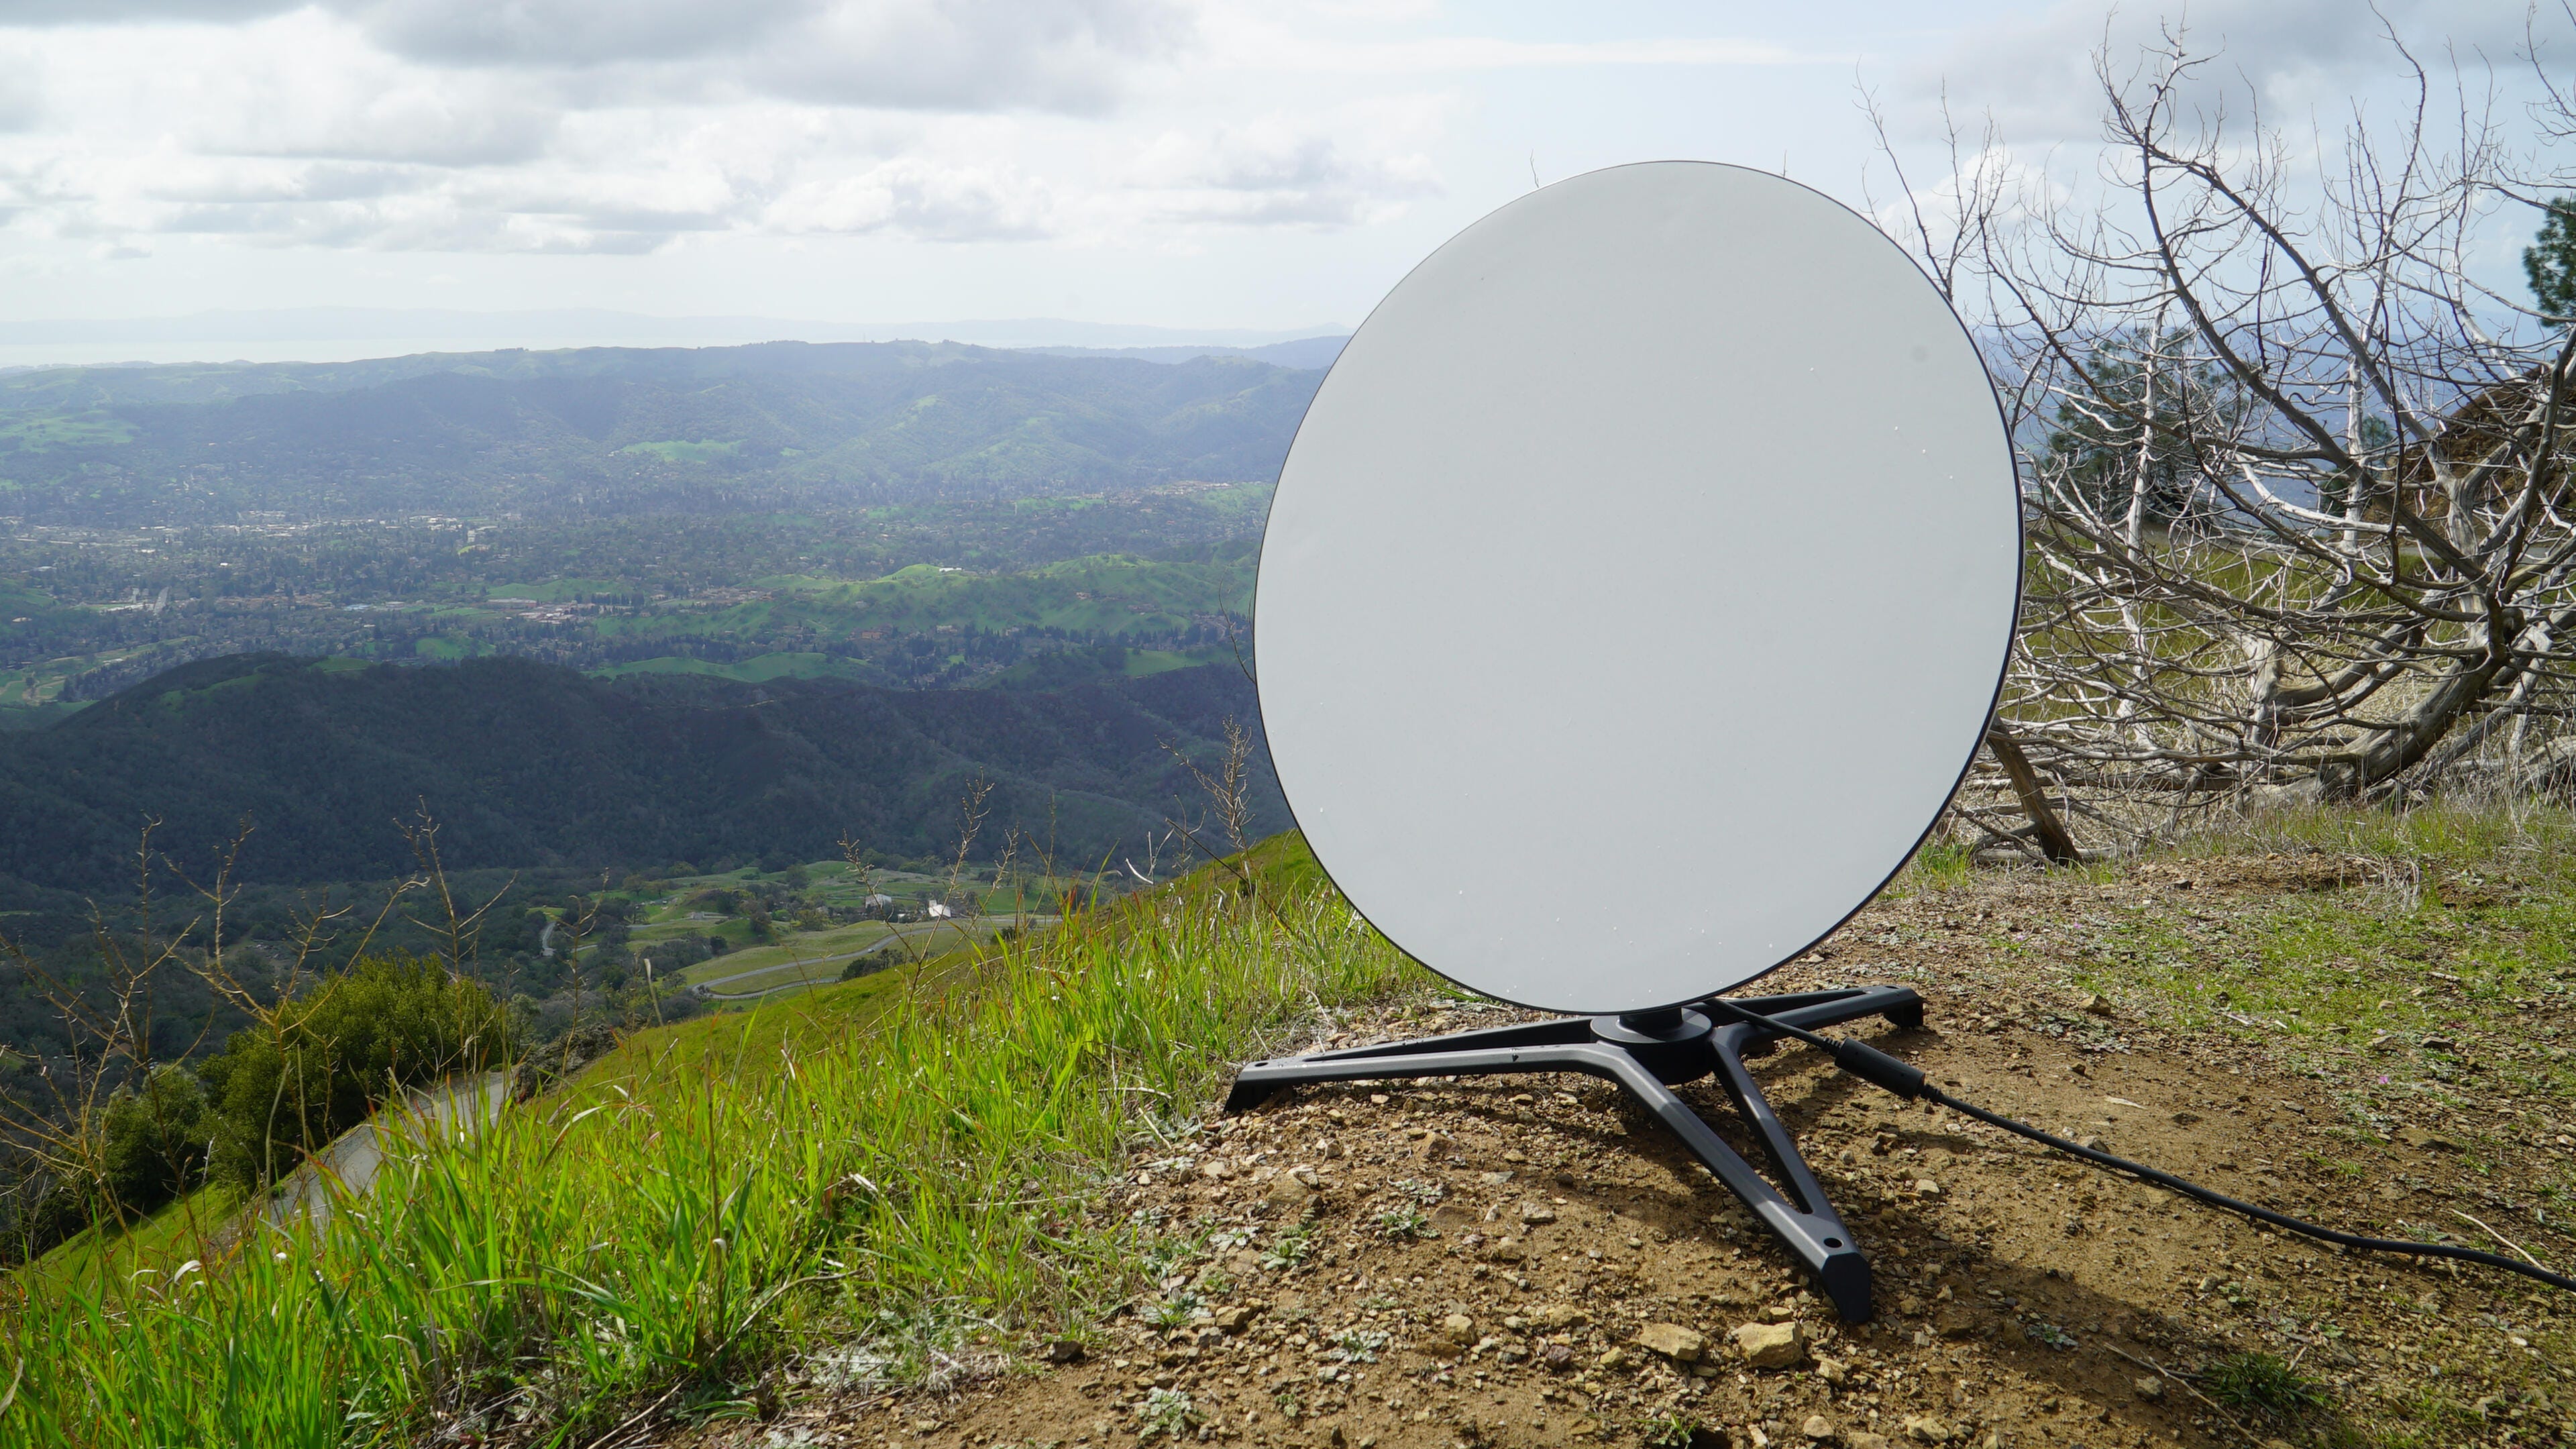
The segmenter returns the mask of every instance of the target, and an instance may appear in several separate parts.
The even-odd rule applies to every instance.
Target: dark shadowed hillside
[[[82,891],[117,891],[129,881],[137,824],[162,818],[161,844],[183,863],[200,866],[245,815],[258,824],[241,866],[247,878],[270,881],[385,878],[413,864],[394,822],[422,802],[443,825],[440,842],[449,866],[642,865],[725,857],[825,858],[845,834],[894,857],[933,857],[954,849],[960,792],[977,776],[995,785],[976,856],[998,855],[1011,831],[1054,841],[1059,860],[1087,867],[1137,844],[1168,815],[1203,813],[1205,798],[1164,747],[1167,741],[1211,761],[1228,715],[1258,727],[1251,689],[1234,667],[1200,667],[1049,692],[891,690],[825,681],[781,680],[758,686],[686,677],[607,682],[524,660],[494,659],[435,669],[357,666],[274,655],[237,655],[173,669],[45,730],[0,738],[0,875]],[[1264,833],[1285,825],[1285,810],[1257,752],[1254,795]]]

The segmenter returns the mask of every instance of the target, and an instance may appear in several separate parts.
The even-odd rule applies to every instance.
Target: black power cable
[[[2354,1250],[2454,1259],[2502,1269],[2576,1293],[2576,1280],[2503,1255],[2458,1246],[2369,1237],[2344,1233],[2238,1200],[2160,1170],[2081,1145],[1963,1101],[1932,1085],[1922,1070],[1855,1038],[1831,1038],[1761,1015],[1719,998],[1698,1003],[1768,1032],[1792,1037],[1831,1054],[1839,1068],[1905,1098],[1927,1100],[2052,1148],[2117,1171],[2124,1172],[2208,1204],[2301,1235]]]

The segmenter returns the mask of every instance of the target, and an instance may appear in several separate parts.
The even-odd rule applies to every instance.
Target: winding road
[[[371,1191],[385,1156],[380,1130],[413,1134],[463,1121],[471,1131],[496,1121],[511,1100],[512,1074],[503,1070],[472,1078],[456,1077],[435,1087],[412,1090],[399,1105],[390,1104],[313,1155],[282,1182],[262,1211],[269,1223],[282,1225],[302,1215],[317,1228],[327,1221],[335,1199],[343,1194],[361,1196]]]

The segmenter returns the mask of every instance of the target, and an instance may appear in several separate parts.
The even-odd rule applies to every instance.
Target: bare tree
[[[2393,126],[2366,123],[2358,102],[2337,136],[2292,137],[2171,27],[2133,60],[2096,52],[2105,136],[2097,185],[2079,189],[2017,171],[1996,136],[1954,144],[1939,216],[1909,184],[1899,231],[1983,336],[2020,454],[2031,545],[2023,627],[2003,706],[2030,770],[1979,782],[2028,802],[2047,775],[2094,828],[2117,838],[2171,825],[2184,809],[2253,792],[2362,799],[2433,781],[2491,739],[2525,750],[2567,709],[2568,632],[2576,626],[2576,530],[2567,499],[2567,410],[2576,332],[2471,278],[2470,253],[2541,191],[2508,175],[2508,137],[2470,77],[2436,81],[2390,33],[2385,42],[2415,101]]]

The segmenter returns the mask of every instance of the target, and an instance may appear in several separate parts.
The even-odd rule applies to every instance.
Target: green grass
[[[844,963],[840,960],[787,963],[747,977],[725,981],[709,988],[721,997],[746,997],[756,993],[769,993],[795,987],[814,987],[831,984],[838,979]]]
[[[544,583],[499,585],[487,590],[485,597],[492,600],[523,600],[543,603],[574,600],[586,595],[621,592],[626,586],[615,580],[599,578],[565,578]]]
[[[257,1229],[183,1279],[105,1268],[13,1280],[0,1354],[25,1370],[0,1436],[9,1445],[328,1445],[411,1442],[436,1409],[469,1411],[506,1402],[582,1444],[649,1403],[709,1412],[739,1398],[765,1367],[807,1343],[992,1328],[1037,1333],[1078,1323],[1127,1293],[1157,1229],[1086,1209],[1131,1146],[1164,1140],[1220,1085],[1224,1062],[1261,1053],[1307,1011],[1375,998],[1423,978],[1313,884],[1301,846],[1285,838],[1260,848],[1254,867],[1285,887],[1273,915],[1194,882],[1141,897],[972,962],[883,974],[762,1009],[639,1034],[575,1087],[512,1114],[477,1138],[416,1144],[390,1159],[374,1200],[319,1231]]]
[[[2213,1400],[2228,1407],[2284,1419],[2295,1418],[2325,1407],[2329,1400],[2323,1388],[2273,1355],[2242,1351],[2220,1358],[2200,1373],[2202,1388]]]
[[[478,656],[492,652],[489,645],[473,639],[450,635],[428,635],[414,640],[415,653],[420,657],[442,661],[451,661]]]
[[[74,413],[22,413],[0,417],[0,443],[11,443],[30,450],[75,447],[110,447],[132,442],[139,435],[134,425],[102,409]]]
[[[753,636],[788,627],[857,635],[925,633],[948,627],[996,631],[1025,627],[1051,627],[1112,637],[1176,633],[1217,612],[1241,614],[1249,609],[1254,563],[1249,557],[1212,562],[1178,562],[1114,554],[1078,558],[1019,573],[989,574],[918,564],[870,581],[838,581],[795,575],[754,579],[753,586],[775,591],[776,597],[715,610],[658,612],[635,618],[609,617],[596,621],[600,637],[654,639],[705,636]]]
[[[834,978],[849,958],[876,950],[893,932],[882,922],[859,922],[826,931],[793,933],[772,945],[745,945],[693,965],[681,974],[690,984],[709,983],[758,971],[776,975],[713,987],[729,996],[776,985],[800,971],[826,981]],[[981,942],[1012,923],[1006,914],[955,921],[909,923],[901,927],[907,958],[939,955]],[[630,948],[649,957],[651,941],[644,931],[636,932]],[[717,934],[720,926],[737,923],[700,922],[688,924],[699,934]],[[652,928],[660,937],[681,933],[670,929]],[[747,927],[722,934],[741,937]]]
[[[2295,1061],[2331,1078],[2379,1078],[2440,1095],[2452,1084],[2475,1080],[2568,1099],[2576,1096],[2576,1055],[2534,1040],[2519,1025],[2530,1012],[2576,999],[2576,816],[2548,806],[2506,810],[2439,803],[2400,813],[2382,810],[2300,811],[2243,824],[2230,854],[2353,862],[2342,885],[2196,906],[2188,892],[2161,891],[2094,928],[2086,988],[2148,993],[2178,1026],[2286,1047]],[[2170,869],[2222,851],[2222,841],[2196,839],[2163,859]]]
[[[142,1221],[119,1227],[113,1223],[97,1224],[54,1248],[28,1270],[30,1288],[41,1282],[58,1290],[76,1288],[82,1281],[99,1277],[129,1277],[138,1271],[165,1272],[195,1255],[202,1244],[236,1218],[242,1202],[236,1189],[213,1184],[170,1203]]]

